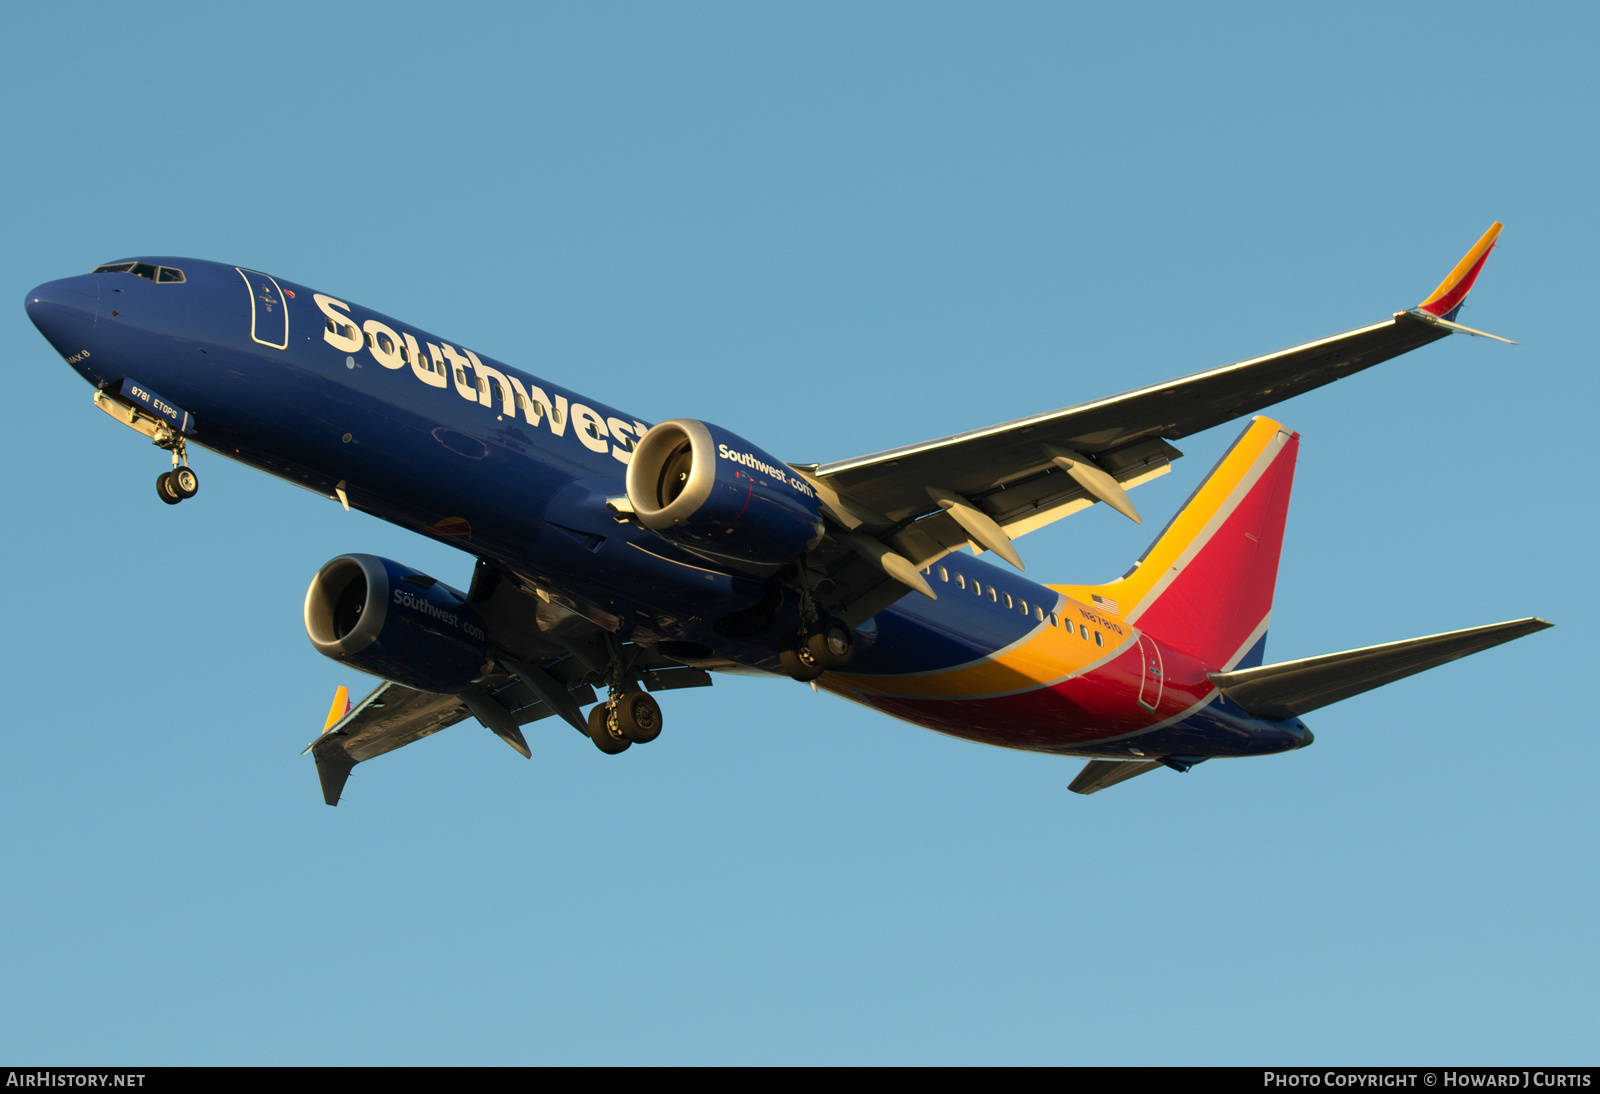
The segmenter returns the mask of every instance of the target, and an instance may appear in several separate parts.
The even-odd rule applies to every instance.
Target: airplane
[[[556,716],[611,756],[658,739],[664,719],[655,693],[711,684],[717,672],[786,676],[932,730],[987,744],[1087,759],[1068,789],[1086,795],[1162,767],[1183,773],[1206,760],[1278,754],[1313,743],[1302,714],[1552,625],[1533,617],[1271,665],[1263,656],[1300,435],[1256,411],[1456,333],[1507,340],[1455,321],[1503,227],[1496,221],[1423,303],[1348,332],[1138,390],[926,442],[829,463],[785,463],[730,429],[692,418],[649,422],[379,312],[249,267],[158,255],[123,259],[34,288],[24,301],[31,322],[91,388],[94,405],[171,455],[156,492],[170,506],[198,494],[190,447],[218,453],[460,550],[474,559],[465,591],[397,561],[356,552],[335,557],[316,572],[303,605],[305,630],[317,652],[383,681],[356,704],[341,686],[311,752],[326,804],[337,805],[353,767],[471,718],[530,758],[522,726]],[[1127,491],[1170,471],[1181,438],[1250,414],[1242,434],[1123,577],[1101,585],[1040,584],[1024,576],[1017,539],[1098,503],[1142,522]]]

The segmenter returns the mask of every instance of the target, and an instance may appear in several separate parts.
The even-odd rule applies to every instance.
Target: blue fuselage
[[[717,622],[772,598],[762,581],[674,546],[648,530],[616,519],[605,499],[622,493],[629,454],[651,423],[379,313],[258,272],[192,259],[152,257],[139,262],[182,271],[183,280],[166,283],[117,271],[50,281],[27,294],[28,315],[73,368],[97,389],[140,384],[191,417],[191,442],[362,510],[495,563],[558,596],[621,638],[692,643],[718,658],[754,669],[779,671],[772,635],[798,626],[797,605],[785,597],[775,626],[759,636],[731,634]],[[946,596],[935,602],[914,595],[897,601],[858,632],[852,675],[930,672],[982,659],[1023,639],[1038,623],[1019,612],[997,611],[979,598]],[[1020,601],[1053,606],[1064,600],[1058,592],[966,555],[952,555],[944,565]],[[1248,717],[1221,735],[1237,742],[1259,737],[1263,727]],[[1261,740],[1240,751],[1277,751],[1289,743]]]

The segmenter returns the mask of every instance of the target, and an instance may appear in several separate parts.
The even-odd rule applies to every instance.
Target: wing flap
[[[1282,718],[1297,716],[1389,683],[1552,626],[1545,619],[1529,618],[1232,672],[1210,674],[1210,680],[1228,698],[1247,711],[1260,716]]]

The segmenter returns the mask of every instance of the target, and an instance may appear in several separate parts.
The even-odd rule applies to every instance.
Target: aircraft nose
[[[31,321],[54,347],[66,357],[81,352],[87,342],[98,313],[98,283],[90,275],[45,282],[29,291],[25,299],[25,309]]]

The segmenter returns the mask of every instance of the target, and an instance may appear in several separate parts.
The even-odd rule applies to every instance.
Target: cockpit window
[[[123,262],[103,265],[96,268],[92,273],[126,272],[157,283],[181,283],[186,280],[182,270],[169,267],[158,267],[148,263],[132,262]]]

